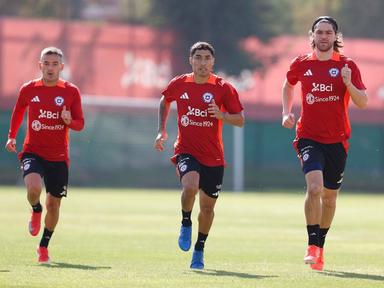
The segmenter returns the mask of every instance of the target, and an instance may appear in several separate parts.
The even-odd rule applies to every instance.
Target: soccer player
[[[324,246],[325,238],[330,227],[335,213],[336,199],[342,183],[346,161],[351,130],[348,114],[348,106],[350,99],[359,109],[367,106],[367,98],[366,89],[362,81],[359,69],[352,59],[339,53],[342,46],[341,36],[336,20],[328,16],[321,16],[314,21],[310,33],[310,39],[313,50],[311,53],[299,56],[293,60],[283,85],[282,96],[283,111],[282,116],[282,125],[286,128],[292,128],[295,124],[295,117],[291,110],[294,96],[294,87],[300,80],[301,84],[301,114],[296,126],[296,137],[293,143],[301,163],[307,187],[304,207],[308,237],[308,245],[304,260],[305,264],[311,264],[311,269],[322,270],[324,265]]]
[[[16,137],[26,110],[28,111],[27,130],[22,151],[18,154],[23,172],[24,181],[27,191],[27,198],[32,208],[32,212],[29,224],[29,231],[32,236],[38,235],[41,226],[42,206],[40,202],[40,196],[42,189],[42,180],[44,180],[46,191],[46,205],[45,225],[42,237],[37,250],[39,264],[49,263],[48,244],[58,222],[61,198],[67,196],[69,156],[68,150],[69,143],[69,129],[80,131],[84,126],[84,121],[79,91],[76,86],[59,78],[64,66],[63,61],[63,54],[61,50],[55,47],[48,47],[42,50],[39,65],[42,75],[41,79],[36,79],[24,84],[20,89],[18,98],[12,115],[6,148],[9,152],[17,152],[16,145]]]
[[[207,238],[213,221],[215,204],[221,190],[225,163],[222,139],[222,127],[224,123],[240,127],[244,125],[243,107],[239,100],[238,94],[234,87],[223,79],[212,73],[215,59],[213,46],[206,42],[196,42],[190,49],[189,62],[192,68],[192,73],[178,76],[171,80],[168,85],[162,93],[159,109],[159,124],[158,133],[153,147],[158,151],[164,151],[164,143],[168,137],[166,128],[171,102],[176,100],[178,117],[178,135],[174,146],[175,150],[172,160],[176,165],[177,171],[182,187],[181,201],[182,215],[182,222],[178,243],[181,250],[188,251],[191,245],[192,224],[191,215],[195,200],[195,196],[199,192],[200,211],[198,217],[198,235],[192,257],[190,268],[195,269],[204,269],[203,255],[205,242]]]

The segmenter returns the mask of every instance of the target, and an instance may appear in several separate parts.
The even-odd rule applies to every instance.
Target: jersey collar
[[[40,79],[37,79],[35,83],[35,87],[39,87],[44,86],[44,84],[42,78],[38,78]],[[65,81],[61,79],[59,79],[56,84],[56,86],[61,88],[65,88]]]
[[[211,73],[209,77],[207,82],[203,84],[214,84],[212,85],[216,84],[216,82],[217,76],[212,73]],[[187,74],[187,78],[186,78],[185,82],[194,82],[194,73],[189,73],[191,74]]]
[[[340,61],[340,54],[338,52],[334,51],[333,52],[330,60],[339,61]],[[317,57],[316,53],[314,52],[316,51],[313,51],[311,57],[310,61],[311,60],[320,60]]]

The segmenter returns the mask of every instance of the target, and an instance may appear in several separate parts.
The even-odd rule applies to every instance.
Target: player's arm
[[[244,112],[242,111],[239,113],[232,114],[227,112],[222,112],[223,122],[231,125],[239,127],[243,127],[245,123],[245,121]]]
[[[27,105],[24,100],[24,98],[20,91],[20,94],[17,101],[12,114],[11,119],[7,142],[5,146],[5,147],[8,152],[12,152],[16,153],[17,152],[16,145],[16,137],[19,129],[22,123],[24,115]]]
[[[61,117],[64,122],[69,128],[74,130],[77,131],[81,131],[84,127],[84,118],[81,103],[80,93],[77,93],[76,97],[69,110],[64,104],[61,114]]]
[[[245,119],[243,111],[239,113],[230,113],[222,111],[221,110],[218,106],[213,99],[211,103],[208,104],[208,112],[210,115],[210,117],[217,118],[215,119],[221,120],[225,123],[229,124],[234,126],[243,127],[245,122]]]
[[[155,150],[159,151],[163,151],[164,149],[164,142],[167,140],[168,136],[166,129],[167,122],[170,110],[171,103],[167,101],[163,95],[160,100],[158,114],[158,132],[154,145]]]
[[[352,100],[355,105],[360,108],[366,108],[367,106],[368,101],[368,97],[365,90],[361,90],[357,89],[352,83],[350,85],[346,86],[348,90]]]
[[[291,112],[292,110],[294,94],[294,86],[289,83],[287,79],[286,79],[283,84],[282,91],[282,106],[283,110],[282,115],[282,125],[283,127],[291,129],[295,124],[295,117],[293,113]]]
[[[356,87],[352,82],[352,72],[350,68],[349,69],[348,64],[345,64],[341,71],[342,76],[344,83],[346,86],[353,102],[357,107],[361,108],[365,108],[367,105],[368,101],[368,97],[365,90],[361,90],[357,88]]]

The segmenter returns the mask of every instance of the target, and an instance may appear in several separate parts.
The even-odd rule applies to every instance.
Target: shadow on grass
[[[5,273],[10,272],[10,270],[0,270],[0,273]]]
[[[350,272],[338,271],[329,270],[325,270],[322,272],[321,273],[328,276],[332,276],[342,278],[355,278],[368,280],[383,281],[384,281],[384,276],[377,275],[363,274]]]
[[[271,276],[262,275],[258,275],[245,273],[236,272],[221,270],[210,269],[206,269],[204,270],[191,270],[194,272],[198,274],[204,275],[215,276],[226,276],[242,278],[253,279],[273,278],[278,276],[271,275]]]
[[[111,269],[111,267],[107,266],[92,266],[88,265],[74,264],[59,262],[52,262],[49,264],[44,264],[41,266],[52,268],[62,268],[66,269],[66,268],[70,269],[89,270],[96,270],[107,269]]]

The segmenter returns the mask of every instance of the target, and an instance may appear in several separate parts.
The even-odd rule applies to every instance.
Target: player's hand
[[[351,70],[348,66],[348,64],[344,64],[346,65],[342,68],[341,73],[342,78],[345,85],[348,86],[351,84],[351,75],[352,71]]]
[[[289,129],[293,128],[295,124],[295,115],[292,113],[286,113],[288,114],[283,114],[282,119],[282,126]]]
[[[168,139],[168,135],[166,131],[162,131],[164,132],[159,132],[155,140],[154,145],[154,149],[160,152],[163,151],[164,151],[164,142]]]
[[[217,105],[214,100],[213,98],[211,102],[211,103],[208,104],[208,113],[211,115],[209,116],[217,119],[222,119],[224,118],[224,114]]]
[[[66,106],[64,104],[63,109],[61,113],[61,117],[64,122],[66,125],[70,125],[70,124],[72,120],[72,118],[70,110],[66,110]]]
[[[17,153],[16,144],[16,139],[12,138],[8,138],[7,142],[5,146],[6,150],[9,152]]]

